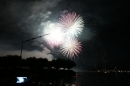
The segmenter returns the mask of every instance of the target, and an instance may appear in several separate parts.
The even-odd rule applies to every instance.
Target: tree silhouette
[[[52,61],[48,61],[46,58],[42,58],[30,57],[25,59],[21,59],[21,57],[16,55],[9,55],[1,57],[0,58],[0,67],[3,68],[1,67],[6,68],[22,68],[37,69],[43,69],[44,67],[48,67],[48,69],[52,69],[53,66],[56,70],[59,70],[61,68],[65,69],[66,68],[69,70],[70,69],[75,66],[76,66],[75,62],[71,60],[67,59],[60,59],[62,58],[53,59]]]
[[[54,67],[54,62],[50,61],[48,61],[47,65],[48,69],[52,69],[53,65]]]
[[[59,58],[57,59],[52,60],[52,63],[56,70],[60,69],[61,68],[65,68],[63,69],[67,68],[70,69],[75,66],[76,66],[75,62],[71,60],[68,60]]]
[[[30,57],[26,59],[26,66],[32,69],[32,68],[39,69],[43,69],[46,65],[47,67],[47,64],[48,60],[44,58],[45,59],[41,58]]]
[[[62,67],[63,63],[62,65],[62,59],[61,59],[57,58],[59,59],[53,60],[52,61],[53,68],[54,66],[56,70],[57,70]]]
[[[36,61],[36,66],[38,69],[42,69],[47,66],[48,61],[45,57],[44,59],[42,58],[38,58]]]
[[[68,70],[76,66],[76,63],[74,61],[70,60],[66,60],[66,68],[68,68]]]
[[[36,67],[36,58],[34,57],[30,57],[26,59],[26,66],[30,68],[31,69]]]
[[[11,68],[15,68],[20,67],[20,65],[21,57],[16,55],[6,55],[8,56],[4,56],[0,58],[0,66],[5,67]]]
[[[26,59],[26,65],[30,68],[32,68],[41,69],[47,65],[48,60],[46,59],[40,58],[30,57]]]

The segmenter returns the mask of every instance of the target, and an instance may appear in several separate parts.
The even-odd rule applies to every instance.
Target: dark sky
[[[129,43],[130,45],[129,38],[129,28],[128,23],[129,11],[128,2],[124,0],[123,1],[115,0],[10,0],[2,0],[4,1],[0,1],[0,56],[9,55],[9,54],[13,55],[14,54],[18,55],[20,54],[21,42],[23,40],[42,35],[43,33],[44,24],[49,21],[53,21],[53,22],[57,21],[61,14],[65,12],[75,12],[83,17],[84,22],[85,26],[83,31],[79,38],[82,43],[83,46],[82,51],[78,58],[72,59],[77,62],[78,67],[82,68],[83,69],[92,69],[96,67],[101,68],[105,67],[105,63],[108,69],[109,68],[114,68],[115,66],[122,69],[128,69],[128,65],[130,65],[129,60],[130,62],[129,56],[130,58],[129,51]],[[53,58],[59,57],[65,58],[60,55],[58,49],[52,50],[46,45],[43,39],[44,38],[40,38],[35,40],[25,43],[23,49],[23,58],[29,57],[31,56],[48,58],[50,60]],[[50,53],[52,54],[47,54]]]

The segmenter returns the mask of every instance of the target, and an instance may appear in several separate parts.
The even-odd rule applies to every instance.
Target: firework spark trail
[[[64,33],[63,33],[61,28],[60,28],[58,23],[50,23],[45,27],[44,32],[44,34],[49,33],[49,34],[50,35],[44,36],[44,38],[49,45],[53,48],[53,47],[58,46],[61,44],[62,44],[62,43],[64,39]]]
[[[61,45],[61,48],[60,48],[63,55],[71,58],[71,57],[75,57],[75,55],[78,56],[78,55],[82,50],[81,51],[82,46],[81,48],[81,42],[77,42],[79,41],[75,38],[67,38],[65,42]]]
[[[52,48],[56,47],[59,47],[61,52],[62,52],[63,55],[71,58],[72,57],[78,56],[78,54],[82,51],[81,42],[78,41],[77,38],[80,33],[81,35],[82,29],[83,31],[84,23],[82,17],[81,17],[75,13],[73,12],[74,13],[69,13],[62,15],[62,16],[59,21],[58,23],[51,23],[47,24],[47,25],[44,30],[44,34],[48,34],[49,32],[49,35],[45,36],[44,37],[44,38],[48,45],[49,44]]]
[[[81,17],[75,13],[73,12],[74,13],[70,13],[62,15],[62,16],[59,21],[59,23],[60,23],[62,28],[63,28],[66,33],[67,36],[78,37],[79,33],[80,35],[83,29],[84,25],[83,22],[84,24],[82,17]]]

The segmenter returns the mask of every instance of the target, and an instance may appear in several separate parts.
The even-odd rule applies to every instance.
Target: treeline
[[[55,70],[64,69],[62,70],[66,69],[68,70],[76,66],[75,62],[71,60],[67,59],[60,59],[62,58],[53,59],[52,61],[48,61],[48,59],[44,58],[28,57],[30,58],[23,59],[19,56],[15,55],[9,55],[1,57],[0,58],[0,68],[3,69],[1,68],[8,69],[18,68],[29,69],[53,69]]]

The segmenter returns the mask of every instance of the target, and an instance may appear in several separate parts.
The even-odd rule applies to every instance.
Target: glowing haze
[[[57,47],[58,46],[63,42],[64,38],[64,33],[63,33],[61,28],[60,28],[58,23],[51,23],[47,24],[47,25],[44,30],[44,34],[50,34],[46,36],[44,36],[44,38],[46,41],[52,48],[56,46]]]

